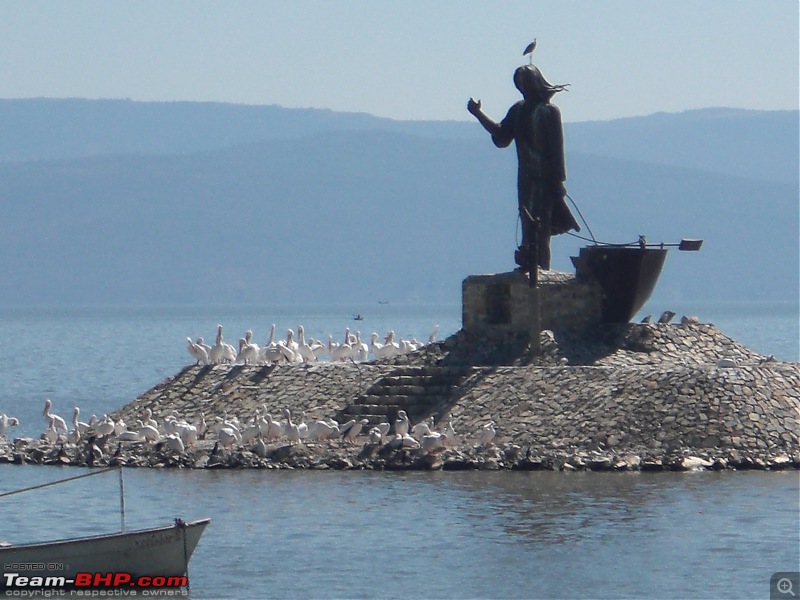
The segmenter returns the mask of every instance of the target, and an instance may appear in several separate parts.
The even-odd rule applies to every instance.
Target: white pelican
[[[287,408],[283,411],[286,418],[285,433],[290,445],[293,445],[300,442],[300,436],[299,429],[298,425],[292,422],[291,417],[291,410]]]
[[[339,435],[339,428],[338,424],[329,423],[323,420],[318,420],[309,427],[309,432],[308,437],[313,440],[323,440],[332,438]]]
[[[282,356],[287,362],[292,363],[300,363],[304,360],[302,356],[299,351],[294,350],[287,345],[285,341],[282,340],[277,343],[277,349]]]
[[[446,447],[446,440],[444,434],[435,432],[430,433],[422,436],[420,443],[422,449],[428,453],[432,453],[438,450]]]
[[[127,441],[132,442],[138,442],[144,440],[142,434],[137,431],[128,430],[122,433],[116,437],[116,442],[123,442]]]
[[[384,345],[383,347],[384,357],[388,357],[397,355],[401,353],[400,347],[398,343],[394,341],[395,336],[395,332],[391,329],[387,334],[384,339]]]
[[[329,352],[332,361],[345,361],[353,355],[353,346],[350,340],[350,329],[346,327],[344,341],[341,345],[331,346],[331,342],[329,340]]]
[[[445,443],[446,447],[453,447],[457,441],[456,437],[456,433],[453,426],[452,421],[450,420],[444,432],[445,439]]]
[[[231,363],[235,361],[236,357],[236,351],[234,347],[223,340],[223,329],[222,325],[218,325],[216,340],[215,344],[209,352],[209,360],[212,364],[227,363]]]
[[[376,427],[379,431],[382,437],[385,437],[388,433],[391,427],[390,423],[386,422],[382,422],[377,424]]]
[[[327,349],[324,343],[319,340],[315,340],[314,338],[309,339],[309,344],[314,355],[316,360],[318,360],[320,355],[326,353]]]
[[[370,348],[374,356],[378,359],[385,357],[384,349],[384,345],[377,341],[379,336],[377,332],[373,332],[370,337]]]
[[[52,405],[51,399],[46,399],[43,413],[43,417],[47,420],[48,425],[52,425],[54,429],[60,429],[67,433],[68,429],[65,420],[59,416],[55,414],[51,414],[50,410]]]
[[[416,351],[425,345],[413,338],[410,340],[405,340],[401,338],[399,343],[400,353],[404,354]]]
[[[48,425],[48,427],[42,435],[41,438],[47,441],[48,443],[53,444],[57,442],[59,435],[57,431],[53,422],[51,421]]]
[[[379,428],[377,427],[373,427],[369,430],[368,435],[369,439],[369,443],[375,445],[379,445],[381,442],[383,437]]]
[[[204,365],[208,364],[209,360],[207,351],[201,346],[192,341],[190,337],[187,336],[188,347],[187,348],[189,353],[195,360],[197,365]]]
[[[9,427],[19,426],[19,420],[14,417],[9,417],[5,414],[0,414],[0,437],[7,437],[7,431]]]
[[[260,361],[267,363],[279,363],[287,360],[280,348],[280,344],[271,344],[273,345],[262,346],[260,353]]]
[[[252,449],[253,453],[262,458],[265,458],[267,455],[267,446],[262,438],[258,437]]]
[[[157,421],[152,418],[152,412],[150,408],[144,408],[144,418],[141,424],[153,427],[158,431],[158,425]]]
[[[274,441],[279,439],[283,434],[283,426],[278,422],[273,420],[271,414],[267,413],[266,418],[268,425],[268,427],[266,436],[268,441]]]
[[[255,344],[247,341],[246,337],[244,338],[240,338],[239,343],[239,351],[235,361],[236,363],[251,364],[256,364],[259,360],[259,347]]]
[[[363,427],[367,426],[370,422],[365,418],[358,421],[354,420],[340,427],[340,434],[343,440],[349,443],[354,444]]]
[[[353,350],[353,357],[355,361],[362,362],[367,361],[368,359],[369,348],[367,344],[361,341],[360,336],[360,331],[356,331],[355,340],[355,344]]]
[[[206,344],[203,337],[199,337],[195,340],[195,344],[196,344],[201,347],[206,351],[207,355],[211,352],[212,348],[210,345]]]
[[[296,352],[300,351],[299,350],[299,343],[294,340],[294,332],[291,328],[287,330],[286,345],[287,347]]]
[[[179,436],[185,448],[186,447],[191,447],[196,443],[199,434],[197,427],[184,421],[176,423],[176,432]]]
[[[308,431],[309,429],[307,424],[305,422],[306,414],[303,410],[301,413],[300,421],[297,425],[299,434],[301,439],[308,437]]]
[[[150,425],[143,424],[140,420],[139,423],[140,425],[137,431],[141,438],[147,441],[154,442],[158,441],[160,438],[160,434],[157,428]]]
[[[262,430],[260,426],[260,415],[257,409],[256,411],[253,424],[245,428],[242,434],[241,440],[243,444],[248,444],[260,436]]]
[[[396,449],[407,448],[415,449],[420,448],[419,442],[409,435],[404,435],[396,434],[394,439],[387,444],[392,448]]]
[[[332,358],[334,351],[338,348],[339,344],[333,340],[333,336],[329,333],[328,338],[329,338],[327,346],[327,351],[329,355]]]
[[[427,344],[433,344],[436,340],[436,336],[438,332],[439,328],[439,327],[438,323],[434,328],[431,334],[429,335]]]
[[[317,356],[314,351],[314,349],[310,344],[305,341],[304,328],[302,325],[298,325],[298,351],[302,357],[304,362],[314,362],[317,360]]]
[[[410,423],[406,411],[400,410],[395,421],[395,433],[401,436],[408,435],[409,431]]]
[[[495,423],[493,420],[488,422],[484,427],[480,436],[479,442],[479,446],[486,447],[491,445],[496,433],[495,427]]]
[[[90,429],[90,425],[88,423],[79,421],[79,417],[80,411],[79,407],[75,406],[74,408],[72,421],[73,427],[78,433],[82,435],[86,433]]]
[[[276,327],[275,323],[272,323],[271,326],[270,334],[266,345],[268,347],[275,347],[274,335]]]
[[[432,434],[433,433],[429,425],[428,421],[423,421],[414,425],[411,429],[411,435],[416,439],[420,441],[423,436]]]
[[[165,441],[166,445],[172,451],[180,454],[184,452],[185,448],[183,443],[179,435],[175,434],[171,434],[165,437]]]
[[[104,414],[102,419],[95,427],[95,432],[98,436],[103,437],[107,437],[115,433],[115,422],[106,414]]]
[[[207,429],[207,423],[203,412],[201,412],[200,420],[196,426],[199,439],[204,439]]]
[[[81,435],[78,429],[74,428],[68,432],[67,437],[68,442],[72,444],[78,444],[81,439]]]
[[[218,438],[223,447],[228,448],[241,442],[241,436],[238,430],[234,427],[224,427],[219,430]]]

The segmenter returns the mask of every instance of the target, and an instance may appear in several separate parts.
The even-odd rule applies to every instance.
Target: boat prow
[[[604,245],[596,245],[582,248],[578,257],[571,257],[576,270],[576,278],[584,280],[591,279],[596,281],[602,289],[602,320],[611,323],[627,323],[642,307],[652,294],[664,264],[667,252],[666,248],[656,248]]]
[[[210,519],[205,518],[187,522],[177,519],[172,525],[92,536],[17,545],[13,544],[0,547],[0,562],[4,567],[4,575],[15,565],[25,565],[20,574],[29,577],[57,578],[58,587],[73,587],[77,573],[128,573],[134,582],[140,577],[179,577],[188,572],[188,563]],[[8,585],[8,576],[0,578],[0,590]]]

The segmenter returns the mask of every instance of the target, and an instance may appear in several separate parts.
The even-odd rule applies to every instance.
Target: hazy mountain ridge
[[[106,303],[151,304],[350,302],[356,307],[383,299],[398,301],[458,301],[461,281],[467,274],[511,270],[516,226],[514,149],[498,151],[485,136],[455,138],[365,126],[351,132],[334,127],[308,134],[165,156],[132,155],[0,163],[4,217],[0,225],[0,304]],[[568,189],[600,241],[627,242],[645,233],[651,242],[674,242],[685,236],[706,239],[702,252],[695,254],[671,252],[658,291],[665,296],[686,299],[797,299],[797,185],[601,156],[568,148]],[[563,236],[554,240],[554,267],[572,271],[569,258],[584,242]]]

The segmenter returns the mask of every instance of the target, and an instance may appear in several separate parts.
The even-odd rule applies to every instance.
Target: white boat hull
[[[0,590],[7,586],[7,573],[16,573],[24,577],[65,577],[67,587],[71,587],[77,573],[130,573],[134,582],[139,576],[162,577],[182,576],[187,570],[188,562],[199,541],[202,534],[211,519],[201,519],[185,523],[177,520],[175,524],[161,527],[102,535],[4,547],[0,547],[0,564],[3,575],[0,579]]]

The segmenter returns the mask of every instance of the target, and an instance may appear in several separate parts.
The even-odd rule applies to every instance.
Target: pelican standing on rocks
[[[343,440],[355,445],[357,436],[358,436],[363,428],[369,424],[369,420],[365,418],[360,420],[354,420],[349,423],[342,426],[340,430],[340,434]]]
[[[298,325],[298,342],[297,340],[298,350],[304,362],[314,362],[318,359],[310,344],[306,342],[303,325]]]
[[[492,420],[484,426],[484,427],[481,433],[479,441],[479,446],[483,447],[487,447],[491,445],[495,436],[496,432],[495,427],[495,422]]]
[[[244,363],[245,365],[258,363],[259,357],[259,347],[255,344],[248,341],[246,337],[239,339],[239,350],[235,362],[238,363]]]
[[[198,344],[192,341],[190,337],[186,337],[188,344],[187,349],[189,353],[196,361],[195,365],[207,365],[209,361],[208,354],[204,348]]]
[[[384,351],[384,345],[377,341],[379,337],[378,332],[373,332],[370,337],[370,348],[372,352],[376,359],[383,358],[385,354]]]
[[[81,435],[85,434],[90,428],[89,424],[84,422],[79,421],[79,417],[80,411],[79,407],[75,406],[74,409],[72,423],[75,430]]]
[[[361,341],[360,335],[360,331],[356,331],[356,340],[355,344],[353,348],[354,360],[358,362],[364,362],[368,360],[369,348],[367,344]]]
[[[67,433],[68,429],[65,420],[59,416],[50,412],[52,405],[51,399],[46,399],[43,413],[43,417],[47,420],[48,426],[52,426],[53,429],[60,429]]]
[[[408,435],[409,431],[410,423],[407,414],[405,410],[400,410],[397,415],[398,417],[395,421],[395,434],[402,436]]]
[[[291,410],[287,408],[283,411],[286,418],[286,424],[284,428],[287,439],[290,445],[293,445],[300,442],[301,439],[298,425],[293,422],[291,418]]]
[[[7,431],[9,427],[18,426],[20,421],[14,417],[9,417],[5,414],[0,414],[0,438],[7,437]]]
[[[210,345],[206,344],[203,337],[198,337],[195,341],[196,344],[204,349],[208,355],[211,352],[212,348]]]
[[[236,358],[236,351],[234,347],[223,340],[223,325],[218,325],[215,345],[211,349],[209,352],[209,360],[212,364],[227,363],[232,363]]]

